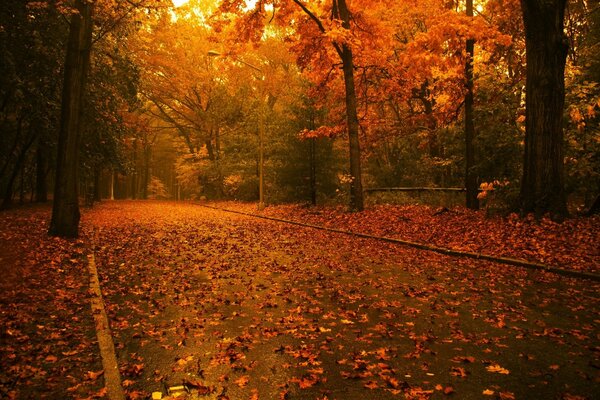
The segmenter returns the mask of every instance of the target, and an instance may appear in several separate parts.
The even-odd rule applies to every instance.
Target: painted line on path
[[[92,292],[91,307],[95,322],[97,336],[104,372],[104,380],[109,400],[125,400],[125,394],[121,385],[121,380],[115,350],[102,295],[96,266],[94,253],[88,254],[88,266],[90,274],[90,288]]]

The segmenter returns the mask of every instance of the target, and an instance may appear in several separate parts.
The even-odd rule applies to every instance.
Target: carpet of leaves
[[[104,397],[104,389],[100,377],[102,368],[98,354],[93,320],[87,291],[89,279],[87,273],[85,254],[89,252],[82,240],[66,240],[49,237],[46,233],[50,216],[49,207],[29,207],[0,213],[0,399],[59,399]]]
[[[86,213],[83,226],[93,245],[123,381],[130,399],[145,398],[151,393],[183,382],[201,398],[226,399],[486,399],[593,399],[600,386],[598,283],[476,260],[454,258],[381,242],[294,226],[205,208],[191,203],[147,202],[106,202]],[[446,240],[440,244],[480,243],[472,250],[499,249],[500,239],[491,239],[488,247],[479,236],[495,238],[479,214],[472,214],[474,230],[456,230],[448,221],[425,227],[431,219],[418,219],[419,212],[405,213],[375,209],[358,215],[290,206],[266,209],[271,215],[388,235],[407,232],[412,219],[411,232],[434,232]],[[555,234],[562,229],[545,222],[538,227],[524,221],[522,231]],[[576,253],[570,266],[589,269],[594,259]],[[571,252],[549,247],[555,260],[571,260]],[[526,247],[543,240],[514,236],[512,240]],[[459,219],[454,211],[441,217]],[[546,247],[534,247],[536,257]],[[519,220],[504,222],[517,228]]]
[[[268,216],[374,235],[390,237],[453,249],[521,259],[574,270],[600,273],[600,216],[570,218],[560,224],[546,218],[537,221],[531,216],[522,218],[515,214],[504,217],[499,216],[487,217],[485,211],[474,211],[459,207],[448,209],[418,205],[376,205],[360,213],[346,212],[344,207],[309,207],[294,204],[266,208],[261,214]],[[222,202],[218,206],[256,214],[256,205],[252,203]]]

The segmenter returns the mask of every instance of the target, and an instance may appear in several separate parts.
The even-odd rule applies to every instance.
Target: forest
[[[174,7],[169,1],[103,1],[92,2],[43,1],[39,2],[6,1],[2,11],[0,194],[3,209],[13,204],[56,198],[61,209],[75,208],[77,195],[91,202],[104,199],[232,199],[272,204],[291,202],[343,204],[360,211],[366,202],[413,200],[408,192],[379,193],[376,188],[458,188],[458,195],[425,192],[424,198],[505,212],[517,211],[561,216],[590,210],[599,192],[599,60],[600,14],[594,1],[552,2],[546,22],[540,21],[534,2],[503,1],[402,1],[390,8],[386,1],[318,2],[309,6],[301,2],[188,1]],[[535,14],[526,33],[527,13]]]
[[[4,0],[0,8],[0,398],[15,399],[347,399],[532,399],[591,400],[599,390],[600,179],[600,4],[599,0]]]

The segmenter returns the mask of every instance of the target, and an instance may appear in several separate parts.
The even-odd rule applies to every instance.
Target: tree
[[[38,167],[37,185],[38,193],[37,200],[43,200],[45,178],[53,163],[53,157],[47,157],[55,144],[60,96],[60,84],[54,76],[61,71],[64,60],[63,52],[66,30],[58,12],[52,7],[41,7],[37,4],[13,0],[6,0],[0,12],[0,53],[2,57],[0,68],[0,195],[2,201],[0,208],[9,207],[18,184],[29,181],[28,186],[33,186],[33,174],[24,177],[25,172],[34,172],[33,163]],[[31,154],[37,149],[40,157],[36,157]],[[21,184],[20,193],[25,188]],[[18,175],[26,179],[17,179]]]
[[[466,61],[465,72],[466,80],[465,111],[465,176],[466,198],[466,207],[472,209],[479,209],[479,203],[477,198],[478,192],[476,177],[474,169],[475,164],[474,157],[474,142],[475,130],[473,116],[473,67],[474,45],[474,39],[468,38],[466,42]],[[466,5],[466,13],[468,17],[473,17],[473,0],[467,0]]]
[[[346,0],[340,0],[309,2],[299,0],[258,2],[253,9],[248,10],[244,1],[222,1],[220,11],[221,15],[225,16],[229,13],[237,14],[242,13],[238,30],[234,32],[237,38],[256,41],[261,41],[261,33],[271,20],[275,20],[280,26],[291,26],[295,31],[295,41],[305,42],[295,47],[304,54],[298,54],[298,58],[305,60],[304,64],[308,64],[310,59],[319,59],[316,62],[324,75],[336,75],[325,72],[329,70],[334,71],[341,63],[345,94],[345,112],[348,140],[351,182],[350,183],[350,209],[358,211],[364,209],[361,169],[361,155],[359,137],[359,121],[357,109],[357,99],[354,72],[355,74],[354,54],[355,48],[359,43],[354,35],[358,30],[353,26],[362,20],[362,16],[350,10]],[[266,18],[267,8],[265,3],[273,7],[273,18]],[[336,53],[337,63],[329,56],[332,49]],[[313,41],[312,46],[306,45]]]
[[[564,187],[563,156],[563,112],[565,96],[564,74],[568,49],[568,43],[564,30],[564,19],[566,0],[541,1],[537,0],[521,0],[526,42],[526,128],[524,158],[520,198],[522,212],[533,212],[538,216],[548,213],[559,218],[567,215],[566,198]]]
[[[76,12],[71,17],[64,72],[64,77],[58,148],[57,166],[52,215],[49,231],[50,235],[69,237],[77,237],[80,217],[78,193],[79,145],[83,99],[90,61],[93,25],[93,3],[82,0],[76,0],[75,5]]]
[[[363,191],[362,186],[361,157],[359,134],[359,124],[357,110],[357,102],[354,75],[354,63],[352,47],[346,40],[334,40],[332,43],[336,51],[342,62],[342,67],[344,79],[346,112],[346,117],[349,151],[350,173],[351,178],[350,187],[350,209],[356,211],[362,211],[364,207]],[[331,10],[331,19],[341,21],[341,27],[349,33],[351,28],[350,23],[351,17],[351,13],[345,0],[333,0]],[[319,18],[307,8],[305,4],[299,0],[293,0],[317,25],[322,33],[326,33],[325,27]]]

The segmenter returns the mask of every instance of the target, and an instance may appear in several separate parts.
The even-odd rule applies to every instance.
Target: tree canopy
[[[473,207],[473,186],[483,207],[562,215],[591,206],[599,191],[597,114],[599,103],[597,35],[598,17],[590,2],[572,1],[558,17],[559,40],[564,44],[565,65],[553,72],[557,82],[564,81],[564,99],[546,113],[562,117],[553,125],[559,134],[550,135],[540,113],[545,97],[536,98],[534,70],[549,73],[549,65],[533,65],[535,39],[549,44],[552,36],[527,34],[544,26],[528,28],[529,2],[513,0],[474,1],[471,16],[466,12],[467,2],[438,0],[389,2],[374,0],[280,1],[192,0],[174,5],[169,1],[147,0],[139,2],[102,0],[93,3],[89,60],[79,110],[81,126],[67,129],[79,132],[66,171],[79,171],[70,184],[71,204],[79,196],[133,198],[159,196],[173,198],[221,198],[256,199],[263,179],[266,201],[342,201],[356,211],[364,208],[363,188],[394,187],[469,187]],[[51,0],[35,2],[7,1],[2,13],[0,43],[3,56],[1,95],[2,140],[0,185],[5,207],[29,193],[42,202],[51,186],[60,202],[62,164],[55,151],[66,148],[58,133],[65,120],[69,50],[69,32],[82,12],[77,2]],[[533,138],[548,135],[558,150],[545,155],[529,150]],[[530,158],[553,159],[545,166]]]

